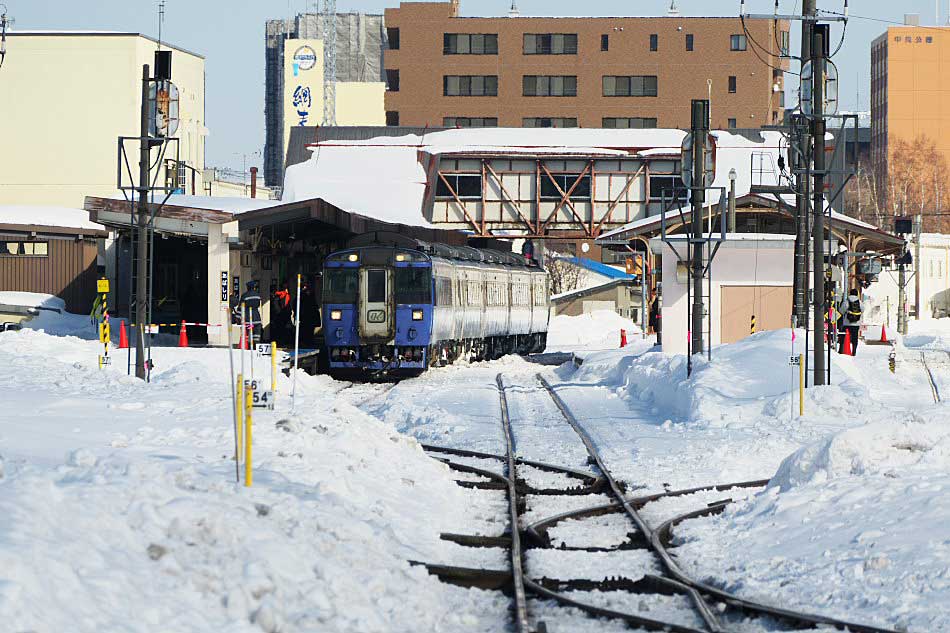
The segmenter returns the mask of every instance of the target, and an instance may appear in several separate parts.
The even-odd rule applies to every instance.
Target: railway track
[[[920,361],[927,374],[932,393],[935,403],[939,403],[943,401],[943,397],[948,394],[942,394],[935,378],[931,364],[928,360],[928,354],[930,355],[932,363],[946,365],[950,360],[950,351],[938,350],[920,350]]]
[[[748,601],[688,576],[678,565],[671,550],[674,527],[684,520],[721,513],[732,498],[722,498],[665,521],[653,528],[639,513],[646,505],[664,499],[766,486],[767,480],[727,483],[639,496],[630,495],[625,485],[614,478],[592,438],[553,385],[537,374],[535,392],[550,402],[582,445],[590,470],[528,460],[518,456],[518,434],[509,407],[509,390],[501,373],[497,377],[505,456],[426,445],[426,450],[456,470],[480,477],[482,481],[465,480],[460,485],[505,491],[507,499],[507,531],[499,537],[443,535],[444,539],[475,547],[507,547],[508,570],[487,570],[428,565],[429,571],[445,581],[468,586],[503,589],[511,596],[512,630],[521,633],[545,633],[549,630],[572,630],[570,626],[558,628],[561,619],[578,610],[589,616],[620,621],[631,627],[675,633],[713,633],[746,630],[752,621],[754,630],[795,630],[831,627],[856,633],[895,633],[890,630]],[[623,572],[603,579],[561,577],[562,573],[550,575],[550,556],[569,556],[587,552],[627,561],[632,552],[643,564],[640,570],[623,568]],[[561,527],[608,520],[626,522],[627,537],[612,543],[579,544],[551,537]],[[597,495],[598,503],[529,520],[528,515],[541,515],[547,494],[560,496]],[[543,483],[552,477],[561,479],[560,485],[539,484],[539,472]],[[596,591],[615,596],[613,600],[595,599]],[[645,602],[660,608],[642,609]],[[597,533],[585,528],[580,533]]]

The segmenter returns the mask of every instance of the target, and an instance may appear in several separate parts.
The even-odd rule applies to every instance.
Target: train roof
[[[518,254],[491,249],[479,249],[468,246],[461,246],[426,242],[397,233],[382,231],[376,231],[355,236],[346,243],[351,248],[374,246],[387,246],[417,250],[432,256],[445,259],[510,266],[531,267],[537,267],[537,263]]]

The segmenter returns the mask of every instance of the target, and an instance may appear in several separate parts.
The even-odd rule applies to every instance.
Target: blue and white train
[[[546,345],[550,306],[548,274],[532,261],[516,254],[467,247],[424,243],[395,233],[375,232],[353,237],[346,249],[329,254],[324,261],[322,305],[323,331],[330,372],[353,370],[417,375],[431,366],[447,364],[464,357],[476,360],[491,359],[512,353],[524,354],[542,352]]]

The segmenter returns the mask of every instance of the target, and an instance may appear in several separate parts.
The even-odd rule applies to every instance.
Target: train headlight
[[[349,254],[348,259],[351,262],[357,262],[359,258],[358,254],[356,253],[353,253]]]
[[[423,320],[423,316],[424,316],[423,310],[413,310],[412,313],[412,320],[415,321],[419,321]]]
[[[340,310],[331,310],[330,315],[330,319],[338,321],[342,319],[342,311]]]

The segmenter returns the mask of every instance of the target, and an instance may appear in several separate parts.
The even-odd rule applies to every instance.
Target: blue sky
[[[313,0],[167,0],[163,39],[207,57],[207,125],[211,131],[207,144],[208,166],[242,167],[243,156],[261,149],[264,141],[264,23],[268,18],[285,17],[314,7]],[[17,29],[95,29],[135,31],[157,36],[157,0],[0,0],[15,20]],[[851,0],[852,15],[844,45],[835,60],[839,70],[842,109],[868,109],[870,42],[892,22],[901,22],[906,11],[920,13],[923,26],[935,24],[935,0]],[[585,3],[563,0],[518,0],[522,15],[662,15],[669,8],[669,0],[603,0]],[[684,15],[738,15],[740,0],[678,0],[677,4]],[[462,0],[463,15],[506,15],[511,0]],[[337,0],[338,11],[382,12],[385,7],[398,5],[398,0]],[[772,12],[773,0],[747,0],[747,12]],[[818,8],[841,12],[844,0],[818,0]],[[781,0],[781,12],[800,12],[800,1]],[[946,23],[948,0],[940,0],[941,23]],[[835,43],[841,31],[833,30]],[[798,41],[793,29],[793,44]]]

